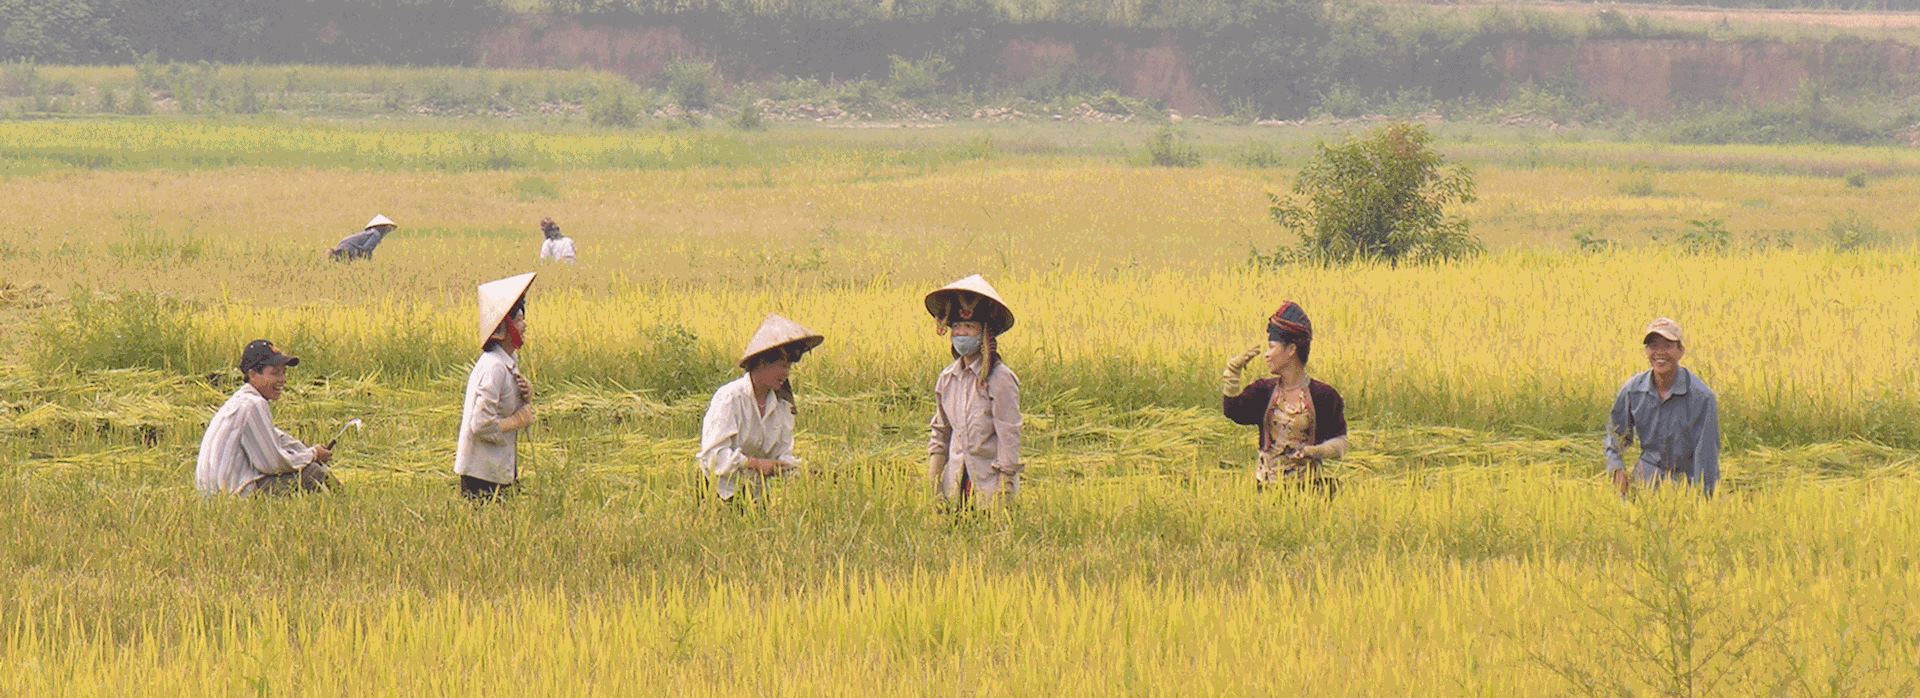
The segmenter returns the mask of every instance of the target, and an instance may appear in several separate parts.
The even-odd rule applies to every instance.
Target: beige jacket
[[[1022,421],[1019,402],[1020,386],[1017,376],[1002,363],[996,362],[984,388],[979,384],[979,357],[957,360],[939,375],[935,388],[937,405],[929,427],[930,475],[944,498],[960,495],[963,471],[973,492],[987,497],[1003,492],[1010,495],[1017,492],[1019,476],[1024,467],[1019,455]]]
[[[517,481],[517,431],[502,431],[500,421],[516,414],[524,405],[514,380],[517,370],[517,360],[502,349],[496,347],[480,355],[473,368],[467,386],[455,458],[455,473],[504,485]]]

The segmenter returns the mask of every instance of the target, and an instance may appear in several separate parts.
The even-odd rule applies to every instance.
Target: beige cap
[[[1681,328],[1673,319],[1661,317],[1652,321],[1646,328],[1642,341],[1654,335],[1658,335],[1674,342],[1684,343],[1683,334]]]
[[[824,337],[791,320],[777,314],[769,314],[764,319],[748,343],[737,364],[744,369],[750,358],[763,352],[789,344],[799,344],[798,351],[803,352],[812,350],[824,341]]]
[[[527,273],[484,283],[478,286],[478,306],[479,310],[478,343],[483,347],[508,316],[511,310],[526,294],[538,273]]]
[[[1014,314],[997,292],[981,275],[975,274],[949,284],[928,294],[923,301],[927,310],[938,322],[946,322],[953,313],[964,319],[971,319],[978,301],[967,294],[973,294],[991,301],[1000,308],[998,313],[989,313],[987,329],[996,336],[1005,334],[1015,323]]]
[[[398,224],[393,221],[389,218],[383,215],[375,215],[363,228],[363,230],[372,228],[384,225],[398,228]]]

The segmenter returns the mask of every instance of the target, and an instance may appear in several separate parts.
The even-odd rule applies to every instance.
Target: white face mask
[[[963,357],[969,357],[974,355],[980,350],[982,343],[982,337],[978,335],[967,336],[955,335],[951,337],[953,350]]]

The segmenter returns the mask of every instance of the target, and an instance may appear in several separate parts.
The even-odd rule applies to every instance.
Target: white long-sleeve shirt
[[[540,261],[559,261],[570,263],[576,263],[576,252],[574,243],[570,237],[561,236],[547,239],[543,242],[540,253]]]
[[[479,356],[472,369],[466,391],[456,451],[454,473],[500,484],[512,484],[517,478],[516,448],[518,432],[503,432],[499,426],[500,421],[517,413],[524,404],[514,379],[517,369],[517,359],[497,346]]]
[[[717,494],[724,500],[732,498],[742,483],[756,489],[763,479],[759,474],[746,467],[748,458],[762,458],[797,466],[801,461],[793,455],[794,423],[792,407],[770,391],[764,402],[756,403],[750,378],[745,375],[717,389],[703,420],[702,441],[696,464],[715,479]]]
[[[273,425],[269,403],[250,383],[238,389],[214,415],[202,440],[196,462],[195,485],[204,494],[245,494],[252,483],[266,476],[294,472],[313,462],[314,450]]]

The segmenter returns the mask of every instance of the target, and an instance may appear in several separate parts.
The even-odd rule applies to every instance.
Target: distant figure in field
[[[1289,300],[1267,320],[1268,343],[1264,350],[1268,376],[1241,388],[1241,371],[1263,349],[1255,347],[1230,361],[1220,375],[1224,414],[1237,424],[1259,425],[1259,457],[1255,485],[1262,490],[1279,482],[1331,490],[1333,482],[1320,476],[1322,461],[1341,458],[1349,451],[1343,397],[1330,385],[1310,378],[1307,371],[1313,334],[1310,320],[1300,306]]]
[[[929,431],[929,476],[943,501],[965,504],[974,493],[988,502],[1016,496],[1024,465],[1020,457],[1022,421],[1019,378],[1001,361],[996,342],[1014,323],[1014,316],[997,293],[980,275],[972,275],[928,294],[924,302],[941,335],[951,333],[949,344],[953,362],[941,371],[935,383],[936,404]]]
[[[577,261],[574,242],[562,233],[560,229],[550,216],[541,220],[540,226],[545,238],[540,251],[540,261],[558,261],[572,264]]]
[[[1719,463],[1720,438],[1716,395],[1701,379],[1679,364],[1685,353],[1682,330],[1675,321],[1662,317],[1647,325],[1642,341],[1650,369],[1634,376],[1621,386],[1609,416],[1609,427],[1604,443],[1607,468],[1621,496],[1626,496],[1635,481],[1654,487],[1667,480],[1684,480],[1710,497],[1714,494],[1720,474]],[[1642,448],[1634,468],[1628,469],[1622,453],[1637,440]]]
[[[344,238],[330,251],[329,256],[333,261],[353,261],[363,259],[371,259],[374,251],[386,236],[399,226],[384,215],[376,215],[367,224],[362,231]]]
[[[260,339],[246,345],[239,364],[245,382],[214,415],[200,445],[195,472],[195,486],[204,494],[228,494],[247,496],[260,493],[278,494],[325,489],[330,480],[327,466],[332,454],[326,446],[308,446],[273,425],[270,402],[280,399],[286,382],[286,368],[299,365],[299,358],[284,354],[268,340]]]
[[[698,467],[713,480],[716,495],[723,501],[733,501],[739,490],[745,489],[748,500],[757,500],[763,491],[765,479],[791,473],[803,463],[793,452],[796,408],[790,378],[791,365],[824,341],[823,337],[780,315],[768,314],[749,342],[738,364],[744,375],[716,390],[703,420],[701,446],[696,458]]]
[[[519,372],[518,357],[526,339],[527,328],[525,299],[536,274],[529,273],[481,284],[478,288],[479,325],[476,339],[483,351],[472,367],[466,390],[456,448],[454,470],[458,477],[460,494],[470,500],[492,500],[502,495],[518,481],[516,444],[520,433],[536,420],[531,405],[531,385]]]

